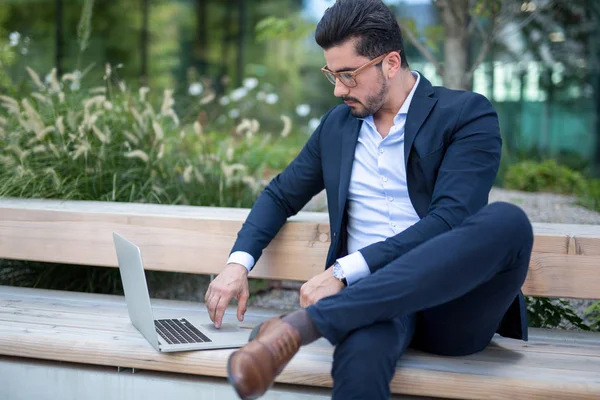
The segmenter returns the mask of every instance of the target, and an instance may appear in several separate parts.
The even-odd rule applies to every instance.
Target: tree
[[[63,72],[62,62],[64,55],[63,25],[63,0],[55,0],[55,62],[55,66],[57,70],[57,74],[60,78]]]
[[[208,0],[196,0],[195,4],[196,22],[196,36],[194,50],[194,60],[201,76],[205,75],[207,73],[208,61],[207,63],[208,45],[207,35],[208,31]]]
[[[510,0],[432,0],[438,11],[441,25],[439,30],[430,29],[421,33],[416,30],[414,20],[399,17],[399,23],[405,36],[425,58],[434,65],[437,72],[443,79],[444,85],[451,88],[471,90],[474,71],[488,58],[492,49],[511,55],[518,60],[524,55],[511,53],[509,41],[520,41],[530,45],[534,42],[539,49],[556,49],[559,42],[565,48],[581,50],[581,41],[586,40],[592,27],[585,24],[577,26],[581,28],[578,35],[568,36],[564,32],[567,27],[572,27],[575,21],[582,22],[581,18],[585,16],[585,0],[540,0],[532,1]],[[537,60],[551,63],[558,60],[545,57],[528,46],[525,50]],[[573,60],[573,52],[566,52],[559,57],[563,61]],[[443,38],[443,52],[437,51],[436,46],[439,38]],[[473,50],[477,51],[475,57],[470,56]]]
[[[142,7],[142,25],[140,43],[140,52],[141,60],[140,79],[142,85],[148,85],[148,59],[149,37],[149,0],[142,0],[141,9]]]
[[[247,33],[246,28],[248,17],[248,8],[247,4],[248,0],[238,0],[237,8],[238,12],[238,22],[237,45],[236,70],[236,86],[241,86],[244,74],[245,58],[245,51],[246,45],[245,41]]]

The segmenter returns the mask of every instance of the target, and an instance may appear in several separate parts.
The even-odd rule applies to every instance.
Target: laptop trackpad
[[[241,329],[235,325],[230,323],[226,323],[222,324],[220,328],[217,328],[211,323],[207,324],[202,324],[200,327],[201,330],[209,334],[212,333],[234,333],[239,331]]]

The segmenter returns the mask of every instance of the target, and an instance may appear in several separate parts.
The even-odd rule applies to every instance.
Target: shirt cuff
[[[358,251],[351,254],[337,260],[337,261],[341,266],[349,286],[363,278],[370,275],[370,270],[367,263],[361,253]]]
[[[253,256],[248,253],[241,251],[232,252],[227,261],[227,264],[235,263],[245,266],[250,272],[253,267],[255,262]]]

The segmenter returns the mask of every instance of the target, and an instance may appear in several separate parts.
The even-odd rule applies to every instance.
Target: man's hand
[[[238,302],[237,318],[241,323],[247,308],[247,302],[249,295],[248,281],[247,277],[248,271],[242,264],[227,264],[223,271],[211,282],[205,296],[205,301],[210,317],[216,328],[220,328],[225,311],[232,298],[236,298]]]
[[[327,270],[311,279],[304,284],[302,286],[300,290],[300,303],[301,307],[305,308],[315,303],[321,299],[338,293],[345,287],[343,283],[333,276],[333,268],[328,268]]]

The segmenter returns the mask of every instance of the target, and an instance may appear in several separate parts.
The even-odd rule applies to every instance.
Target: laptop
[[[216,349],[240,347],[247,343],[250,330],[231,323],[223,323],[220,329],[215,328],[213,323],[189,316],[178,316],[174,318],[155,319],[150,300],[140,248],[117,233],[113,233],[113,237],[117,255],[119,268],[129,315],[132,323],[155,349],[161,352],[171,352],[210,349]]]

